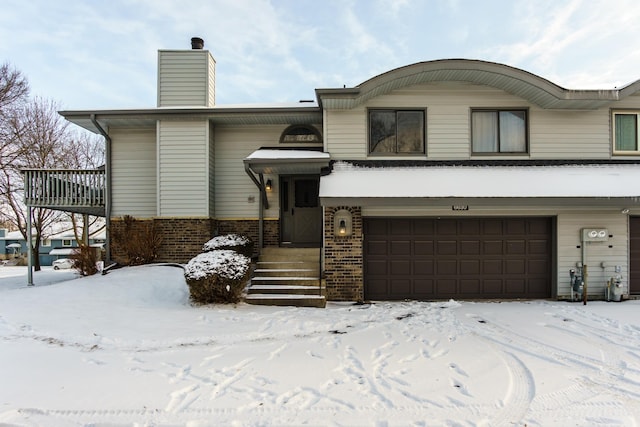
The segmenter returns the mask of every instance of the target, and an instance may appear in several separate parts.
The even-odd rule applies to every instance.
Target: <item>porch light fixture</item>
[[[271,191],[272,187],[272,181],[273,180],[269,179],[266,181],[265,188],[267,191]]]
[[[352,215],[348,210],[344,209],[340,209],[334,213],[334,236],[345,237],[352,235]]]
[[[623,214],[627,214],[631,211],[630,210],[629,208],[625,208],[621,210],[621,213]]]

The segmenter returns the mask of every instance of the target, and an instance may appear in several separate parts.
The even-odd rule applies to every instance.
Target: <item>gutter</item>
[[[245,162],[245,171],[247,174],[258,188],[260,193],[259,208],[258,240],[258,254],[260,254],[263,244],[264,239],[263,235],[264,225],[264,209],[268,209],[269,205],[266,193],[264,182],[263,174],[261,172],[259,175],[259,181],[251,170],[249,164]]]
[[[112,197],[111,190],[111,184],[112,146],[112,140],[109,135],[99,123],[96,118],[96,114],[91,114],[90,117],[91,121],[101,135],[105,138],[106,144],[105,157],[106,155],[105,170],[105,177],[106,181],[105,186],[105,225],[106,241],[105,246],[106,256],[105,265],[111,265],[111,254],[110,249],[111,233],[110,235],[111,227],[111,201]]]

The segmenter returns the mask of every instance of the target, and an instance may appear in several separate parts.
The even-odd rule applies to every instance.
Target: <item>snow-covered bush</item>
[[[233,250],[250,258],[252,257],[254,245],[253,241],[248,236],[237,234],[226,234],[224,235],[216,236],[203,245],[203,252],[209,252],[209,251],[225,249]]]
[[[199,304],[220,303],[235,303],[241,300],[244,288],[250,276],[250,258],[231,250],[214,250],[202,253],[191,259],[185,267],[185,278],[189,288],[192,302]]]

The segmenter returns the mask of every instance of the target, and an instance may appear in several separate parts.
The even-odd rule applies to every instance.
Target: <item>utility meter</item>
[[[608,229],[604,228],[582,228],[582,242],[600,242],[607,241],[609,237]]]

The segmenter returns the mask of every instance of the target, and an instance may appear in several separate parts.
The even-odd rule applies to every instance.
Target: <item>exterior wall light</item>
[[[340,209],[334,213],[334,235],[342,237],[350,236],[352,233],[352,215],[348,210],[344,209]]]
[[[265,188],[267,191],[271,191],[272,187],[272,181],[273,180],[269,179],[266,181]]]

